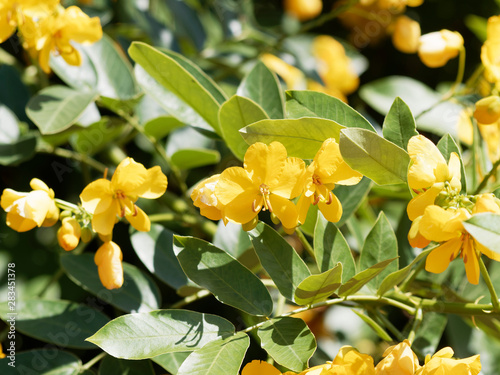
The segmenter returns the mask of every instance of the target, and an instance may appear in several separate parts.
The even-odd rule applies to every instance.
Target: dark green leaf
[[[159,310],[147,313],[139,313],[121,316],[108,323],[87,340],[95,344],[114,357],[128,359],[142,359],[151,358],[165,353],[190,351],[200,348],[211,341],[234,333],[234,327],[229,321],[219,316],[178,309],[179,310]]]
[[[109,290],[104,287],[99,279],[97,267],[94,262],[94,258],[93,254],[87,254],[75,255],[71,253],[65,253],[60,256],[61,265],[70,279],[83,288],[110,304],[126,312],[146,312],[160,308],[161,300],[158,288],[152,279],[134,266],[125,262],[123,263],[124,275],[124,283],[122,287],[114,290]]]
[[[346,222],[351,216],[360,206],[370,190],[372,186],[372,181],[364,176],[358,184],[351,186],[335,185],[334,193],[338,198],[341,202],[343,211],[341,219],[336,224],[339,228],[346,223]]]
[[[301,371],[307,368],[309,359],[316,349],[316,341],[312,333],[302,319],[286,317],[272,319],[258,329],[257,333],[261,341],[261,345],[276,362],[294,371]]]
[[[3,375],[73,375],[80,374],[82,363],[78,357],[71,353],[53,348],[48,349],[40,349],[21,352],[17,352],[13,358],[5,358],[0,360],[0,373]],[[13,362],[14,366],[8,364]],[[9,348],[4,347],[4,351]]]
[[[109,144],[123,133],[124,123],[115,118],[103,117],[101,120],[90,126],[77,132],[71,137],[70,141],[75,150],[86,155],[92,155],[100,151],[104,148],[109,147]]]
[[[295,291],[300,283],[311,274],[307,266],[294,249],[281,235],[265,223],[260,222],[254,229],[249,232],[250,238],[263,267],[267,272],[276,285],[281,294],[288,299],[293,300]]]
[[[110,356],[106,356],[100,364],[99,369],[98,375],[155,375],[155,373],[151,361],[147,360],[133,360],[135,361],[115,358]]]
[[[18,118],[22,121],[27,121],[28,119],[25,112],[25,108],[30,96],[30,93],[27,87],[21,79],[20,72],[15,67],[5,64],[0,64],[0,103],[4,105],[12,111],[15,115]]]
[[[183,149],[179,150],[172,154],[171,158],[171,162],[175,165],[180,169],[191,169],[199,167],[218,163],[220,160],[220,156],[219,152],[215,150],[199,149]]]
[[[380,338],[388,342],[392,341],[392,340],[391,336],[387,333],[383,327],[379,325],[376,321],[367,315],[363,314],[363,313],[353,309],[352,311],[357,315],[375,331]]]
[[[247,250],[252,246],[252,244],[246,231],[243,230],[240,224],[229,222],[225,225],[221,219],[218,224],[216,233],[214,234],[213,244],[218,247],[224,250],[235,258],[237,259]]]
[[[401,98],[397,97],[394,101],[389,111],[384,120],[383,127],[383,137],[405,150],[407,149],[408,142],[411,137],[417,135],[415,120],[412,113],[407,105]]]
[[[327,300],[339,287],[342,282],[342,264],[338,262],[335,267],[320,274],[310,276],[303,280],[295,291],[294,301],[299,305],[309,305]]]
[[[475,240],[484,246],[493,251],[500,254],[500,215],[491,213],[480,213],[474,215],[469,219],[462,223],[467,232],[468,232],[473,236]]]
[[[445,134],[440,140],[437,144],[437,147],[447,162],[449,160],[452,152],[455,152],[459,156],[460,160],[461,169],[460,170],[461,173],[462,193],[466,193],[467,189],[466,177],[465,170],[460,149],[455,141],[449,134]]]
[[[0,165],[15,165],[24,161],[28,160],[35,154],[35,150],[37,142],[37,138],[35,134],[32,133],[21,137],[12,143],[6,144],[0,144]]]
[[[254,274],[226,252],[205,241],[192,237],[174,236],[174,250],[181,266],[188,277],[197,284],[209,290],[221,302],[235,307],[253,315],[263,315],[268,316],[272,311],[272,300],[268,291],[261,281]]]
[[[435,353],[440,342],[447,323],[447,317],[445,314],[430,312],[428,312],[423,315],[423,319],[422,321],[416,330],[416,334],[411,346],[425,355],[432,355]]]

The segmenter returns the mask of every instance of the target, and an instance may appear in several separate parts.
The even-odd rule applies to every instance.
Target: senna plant
[[[500,195],[498,187],[500,113],[498,49],[499,17],[468,18],[469,27],[483,40],[477,66],[466,70],[465,51],[468,42],[458,31],[443,29],[423,34],[414,16],[425,1],[340,1],[330,10],[320,1],[287,1],[281,6],[252,2],[150,1],[147,10],[140,1],[79,1],[82,8],[57,1],[0,1],[0,75],[12,92],[0,86],[0,162],[2,169],[0,260],[4,285],[0,290],[1,344],[0,374],[157,374],[200,375],[315,374],[382,375],[497,374],[500,336]],[[434,91],[417,77],[389,75],[364,83],[359,74],[380,64],[376,58],[367,59],[356,48],[376,48],[389,32],[396,53],[432,70],[454,66],[451,81]],[[321,26],[339,23],[351,33],[349,40],[320,34]],[[271,27],[260,24],[259,6],[270,6],[280,23]],[[359,34],[378,25],[380,32]]]

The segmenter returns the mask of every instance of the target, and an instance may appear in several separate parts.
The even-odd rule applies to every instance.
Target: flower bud
[[[85,226],[86,227],[81,228],[81,240],[85,243],[87,243],[91,241],[92,239],[92,231],[89,227]]]
[[[416,21],[404,15],[397,18],[394,31],[392,37],[392,41],[395,48],[404,53],[416,53],[418,49],[419,44],[419,40],[421,33],[420,24]]]
[[[94,262],[98,267],[98,272],[102,285],[109,290],[120,288],[123,283],[123,277],[122,254],[121,250],[117,244],[111,241],[107,241],[97,251],[94,258]]]
[[[478,123],[483,124],[492,124],[496,122],[500,119],[500,97],[496,96],[490,96],[477,101],[475,107],[474,116]]]
[[[442,67],[451,59],[457,56],[462,48],[464,42],[462,37],[458,32],[454,32],[447,30],[442,30],[440,31],[426,34],[420,37],[418,50],[418,54],[422,62],[427,66],[431,68]]]
[[[312,19],[319,15],[321,13],[323,5],[321,0],[284,0],[284,8],[286,12],[292,15],[301,21],[304,21]]]
[[[59,245],[65,250],[68,251],[72,250],[77,247],[81,234],[81,229],[79,224],[74,217],[67,217],[62,220],[62,224],[57,233],[57,237]]]

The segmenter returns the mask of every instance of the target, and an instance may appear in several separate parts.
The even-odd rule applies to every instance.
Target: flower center
[[[122,219],[126,214],[130,214],[133,216],[137,216],[138,212],[138,208],[137,207],[123,191],[119,190],[115,191],[114,199],[118,199],[118,200],[120,207],[120,213],[119,215]]]
[[[263,211],[268,210],[269,212],[273,212],[272,206],[270,202],[269,197],[270,192],[269,188],[266,184],[262,184],[259,186],[259,190],[260,196],[263,198],[258,198],[253,201],[252,204],[252,208],[253,212],[258,212],[262,209]],[[262,202],[257,202],[257,200],[261,201]]]

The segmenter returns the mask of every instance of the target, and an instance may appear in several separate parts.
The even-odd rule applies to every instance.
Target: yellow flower
[[[59,217],[59,210],[54,201],[54,192],[41,180],[35,178],[30,181],[30,186],[34,190],[28,193],[18,192],[11,189],[5,189],[2,194],[0,203],[2,208],[7,212],[6,222],[9,227],[19,232],[24,232],[40,226],[51,226],[55,224]]]
[[[373,359],[371,356],[360,353],[350,346],[343,346],[333,361],[325,366],[323,368],[322,372],[313,372],[315,371],[304,372],[301,374],[308,375],[319,375],[321,374],[326,375],[330,374],[331,375],[375,375],[375,371]]]
[[[404,15],[402,15],[396,19],[394,27],[394,31],[392,35],[392,41],[395,48],[404,53],[416,53],[418,49],[419,44],[419,40],[421,33],[420,24],[416,21]]]
[[[38,55],[39,64],[46,73],[50,73],[49,61],[51,52],[62,56],[69,65],[77,66],[81,64],[81,56],[77,49],[74,48],[70,41],[85,44],[89,44],[97,41],[102,38],[102,30],[99,18],[95,17],[91,18],[87,15],[79,8],[75,6],[70,6],[63,11],[42,19],[39,23],[38,32],[32,32],[30,37],[24,35],[27,45],[34,49]]]
[[[303,192],[297,204],[299,215],[299,222],[304,224],[310,204],[318,205],[318,207],[328,221],[335,222],[339,221],[342,215],[342,207],[340,202],[336,196],[330,191],[334,189],[335,184],[346,185],[352,185],[356,184],[361,180],[362,176],[359,172],[352,170],[343,159],[340,153],[339,146],[333,137],[324,141],[320,149],[315,156],[313,161],[307,168],[303,178],[304,182]]]
[[[286,12],[292,15],[301,21],[305,21],[314,18],[320,14],[322,10],[323,5],[321,0],[284,0],[284,8]]]
[[[111,235],[117,217],[125,218],[134,228],[140,231],[150,231],[150,221],[148,217],[135,203],[139,197],[150,199],[155,199],[163,195],[167,187],[167,179],[158,166],[147,169],[141,164],[129,157],[123,160],[118,166],[110,181],[106,179],[99,179],[91,183],[82,191],[80,198],[84,209],[93,214],[92,221],[92,227],[94,231],[102,235]]]
[[[62,224],[57,233],[57,237],[59,245],[65,250],[68,251],[72,250],[77,247],[80,239],[81,233],[81,228],[77,220],[73,217],[66,217],[62,220]]]
[[[387,348],[383,355],[385,358],[378,363],[375,369],[375,373],[378,375],[413,375],[420,367],[418,359],[414,352],[412,351],[408,340],[404,340],[404,341],[396,345]]]
[[[98,266],[98,272],[102,285],[109,290],[120,288],[123,283],[123,276],[122,253],[120,247],[115,243],[111,241],[106,241],[99,248],[95,254],[94,259],[95,264]]]
[[[223,205],[220,203],[215,194],[215,187],[219,179],[220,174],[216,174],[207,179],[203,180],[194,188],[191,194],[191,198],[193,201],[194,206],[200,208],[200,214],[212,220],[216,220],[225,219],[223,213]]]
[[[500,119],[500,96],[493,95],[482,99],[476,102],[475,107],[474,116],[478,123],[485,124],[492,124],[496,122]]]
[[[420,134],[411,138],[408,144],[408,151],[411,161],[410,167],[408,171],[408,185],[417,195],[409,203],[407,209],[408,216],[412,221],[423,214],[426,207],[433,204],[440,192],[444,190],[451,195],[459,193],[461,189],[460,174],[460,159],[456,153],[451,153],[450,159],[447,165],[444,158],[435,145],[429,140]]]
[[[485,77],[490,82],[496,83],[500,81],[500,16],[493,16],[488,19],[487,26],[487,38],[481,49],[481,60],[485,68]]]
[[[263,63],[271,70],[277,74],[282,78],[286,85],[289,90],[301,90],[305,89],[306,85],[306,81],[304,73],[299,69],[287,63],[278,57],[271,54],[265,53],[260,58]]]
[[[494,123],[486,125],[482,124],[478,124],[479,129],[482,137],[486,144],[488,152],[488,155],[492,163],[496,162],[500,157],[500,119]]]
[[[270,364],[266,362],[258,360],[253,360],[253,361],[245,365],[242,371],[241,375],[282,375],[281,371],[280,371]]]
[[[480,356],[478,355],[463,359],[451,359],[454,353],[450,346],[442,349],[432,356],[432,359],[429,354],[425,359],[425,364],[415,375],[478,375],[481,369]]]
[[[457,32],[453,32],[449,30],[441,30],[441,31],[429,33],[421,36],[419,41],[418,54],[422,62],[428,67],[433,68],[444,66],[449,60],[457,56],[463,47],[464,42],[462,36]]]
[[[217,198],[224,206],[224,214],[226,218],[237,223],[246,224],[254,220],[261,210],[268,210],[276,216],[286,228],[293,228],[297,225],[298,217],[297,207],[289,200],[299,195],[300,191],[299,182],[305,168],[304,162],[297,158],[287,158],[287,152],[284,146],[278,142],[273,142],[268,146],[259,142],[249,146],[244,158],[244,167],[232,167],[223,171],[215,188],[215,194]]]

